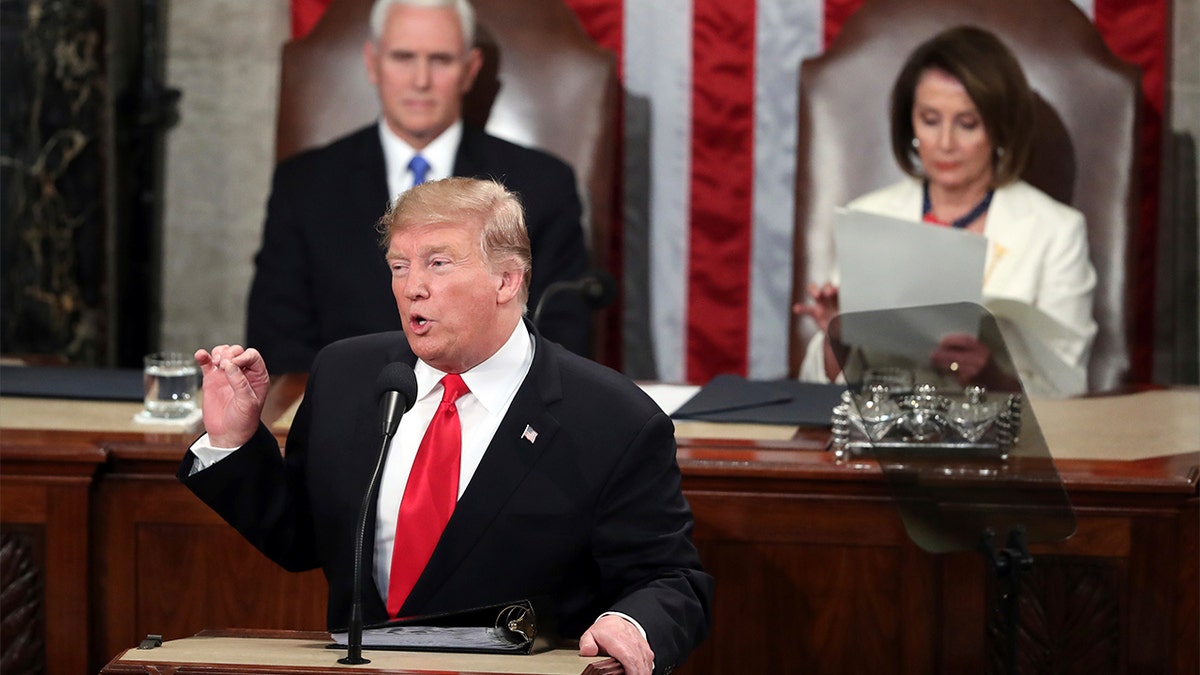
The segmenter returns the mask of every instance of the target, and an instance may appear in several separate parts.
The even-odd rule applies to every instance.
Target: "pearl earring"
[[[918,138],[914,137],[913,136],[911,143],[913,149],[918,149],[920,145],[920,142]]]

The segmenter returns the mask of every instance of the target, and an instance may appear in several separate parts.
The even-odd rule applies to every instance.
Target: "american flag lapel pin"
[[[535,442],[538,435],[538,432],[534,430],[531,426],[527,424],[522,434],[521,433],[521,438],[527,441],[532,444]]]

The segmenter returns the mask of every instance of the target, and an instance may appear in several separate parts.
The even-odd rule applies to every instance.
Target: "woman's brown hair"
[[[928,69],[938,69],[952,76],[962,84],[979,113],[993,148],[993,187],[998,187],[1017,180],[1027,164],[1032,148],[1034,113],[1033,93],[1016,58],[1000,39],[990,32],[975,26],[959,26],[944,31],[918,46],[908,57],[893,87],[891,98],[891,137],[893,154],[899,165],[907,174],[919,178],[924,177],[912,142],[915,137],[912,119],[916,85]]]

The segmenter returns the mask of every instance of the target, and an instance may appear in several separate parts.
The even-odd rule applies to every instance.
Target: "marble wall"
[[[179,124],[168,133],[165,183],[161,347],[187,351],[220,343],[243,342],[245,304],[261,230],[273,164],[280,49],[290,32],[289,0],[170,0],[169,7],[166,81],[182,91]]]
[[[187,349],[243,339],[245,300],[262,223],[271,172],[279,49],[288,36],[288,0],[171,0],[170,7],[167,83],[182,90],[181,121],[168,135],[163,298],[161,340],[164,347]],[[1171,128],[1200,139],[1200,1],[1176,0],[1174,10]]]

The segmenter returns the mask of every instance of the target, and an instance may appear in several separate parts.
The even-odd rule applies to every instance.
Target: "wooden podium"
[[[329,634],[320,632],[234,630],[205,630],[190,638],[166,641],[159,646],[147,649],[131,648],[119,654],[101,670],[103,675],[118,675],[172,673],[227,673],[232,675],[274,673],[328,673],[383,672],[403,674],[477,675],[621,675],[624,671],[615,660],[605,657],[580,657],[575,649],[559,649],[532,655],[506,655],[364,650],[364,656],[372,662],[358,666],[339,665],[338,659],[346,654],[343,648],[331,649]]]

